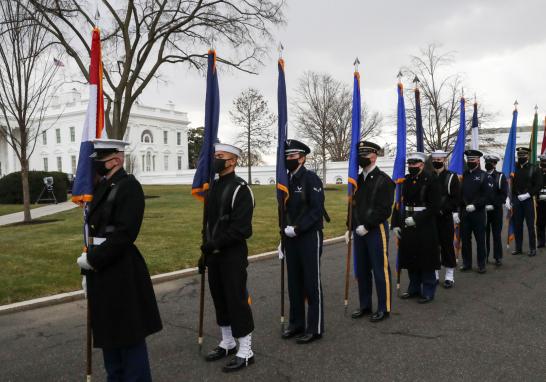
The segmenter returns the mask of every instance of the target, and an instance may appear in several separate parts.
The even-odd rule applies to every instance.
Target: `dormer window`
[[[153,136],[150,130],[144,130],[142,133],[141,138],[141,142],[144,143],[153,143]]]

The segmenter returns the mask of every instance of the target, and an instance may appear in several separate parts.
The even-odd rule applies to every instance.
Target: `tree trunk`
[[[251,162],[251,141],[250,126],[248,127],[247,144],[247,152],[248,158],[247,156],[248,172],[248,184],[251,185],[252,185],[251,171],[252,160]]]
[[[28,159],[26,159],[26,152],[25,152],[21,161],[21,175],[23,196],[24,218],[24,222],[27,223],[31,222],[30,201],[30,195],[28,174],[29,170]]]

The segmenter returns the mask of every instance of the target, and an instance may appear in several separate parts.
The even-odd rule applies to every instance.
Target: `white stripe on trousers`
[[[321,319],[322,315],[321,302],[322,304],[321,297],[321,289],[320,268],[320,235],[318,230],[316,231],[317,237],[317,270],[318,278],[317,282],[318,290],[318,302],[319,300],[318,309],[318,334],[321,334]]]

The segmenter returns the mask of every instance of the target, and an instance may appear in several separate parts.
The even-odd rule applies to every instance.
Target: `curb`
[[[18,312],[36,309],[85,299],[84,290],[79,290],[38,298],[0,306],[0,316]],[[188,277],[199,274],[197,267],[180,270],[151,276],[153,285]],[[249,263],[266,260],[277,257],[277,250],[250,256],[248,257]],[[329,245],[344,242],[344,237],[341,236],[324,240],[322,245]]]

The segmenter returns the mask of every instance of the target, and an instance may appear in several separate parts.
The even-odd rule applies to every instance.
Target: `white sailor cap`
[[[407,154],[407,158],[406,158],[408,162],[411,161],[418,161],[425,162],[426,160],[426,154],[425,154],[421,152],[413,152]]]
[[[446,152],[442,150],[436,150],[431,153],[431,157],[434,159],[438,159],[436,158],[442,159],[446,158],[449,154]]]
[[[126,147],[131,143],[122,140],[101,138],[91,140],[94,146],[93,150],[95,151],[89,156],[92,158],[99,158],[112,153],[119,152],[124,152]]]
[[[235,155],[240,158],[242,155],[242,151],[238,148],[235,146],[227,144],[221,143],[217,143],[214,145],[215,151],[215,152],[219,152],[219,151],[231,153]]]
[[[495,162],[499,162],[501,159],[499,155],[493,153],[489,153],[484,155],[484,160],[487,161]]]

